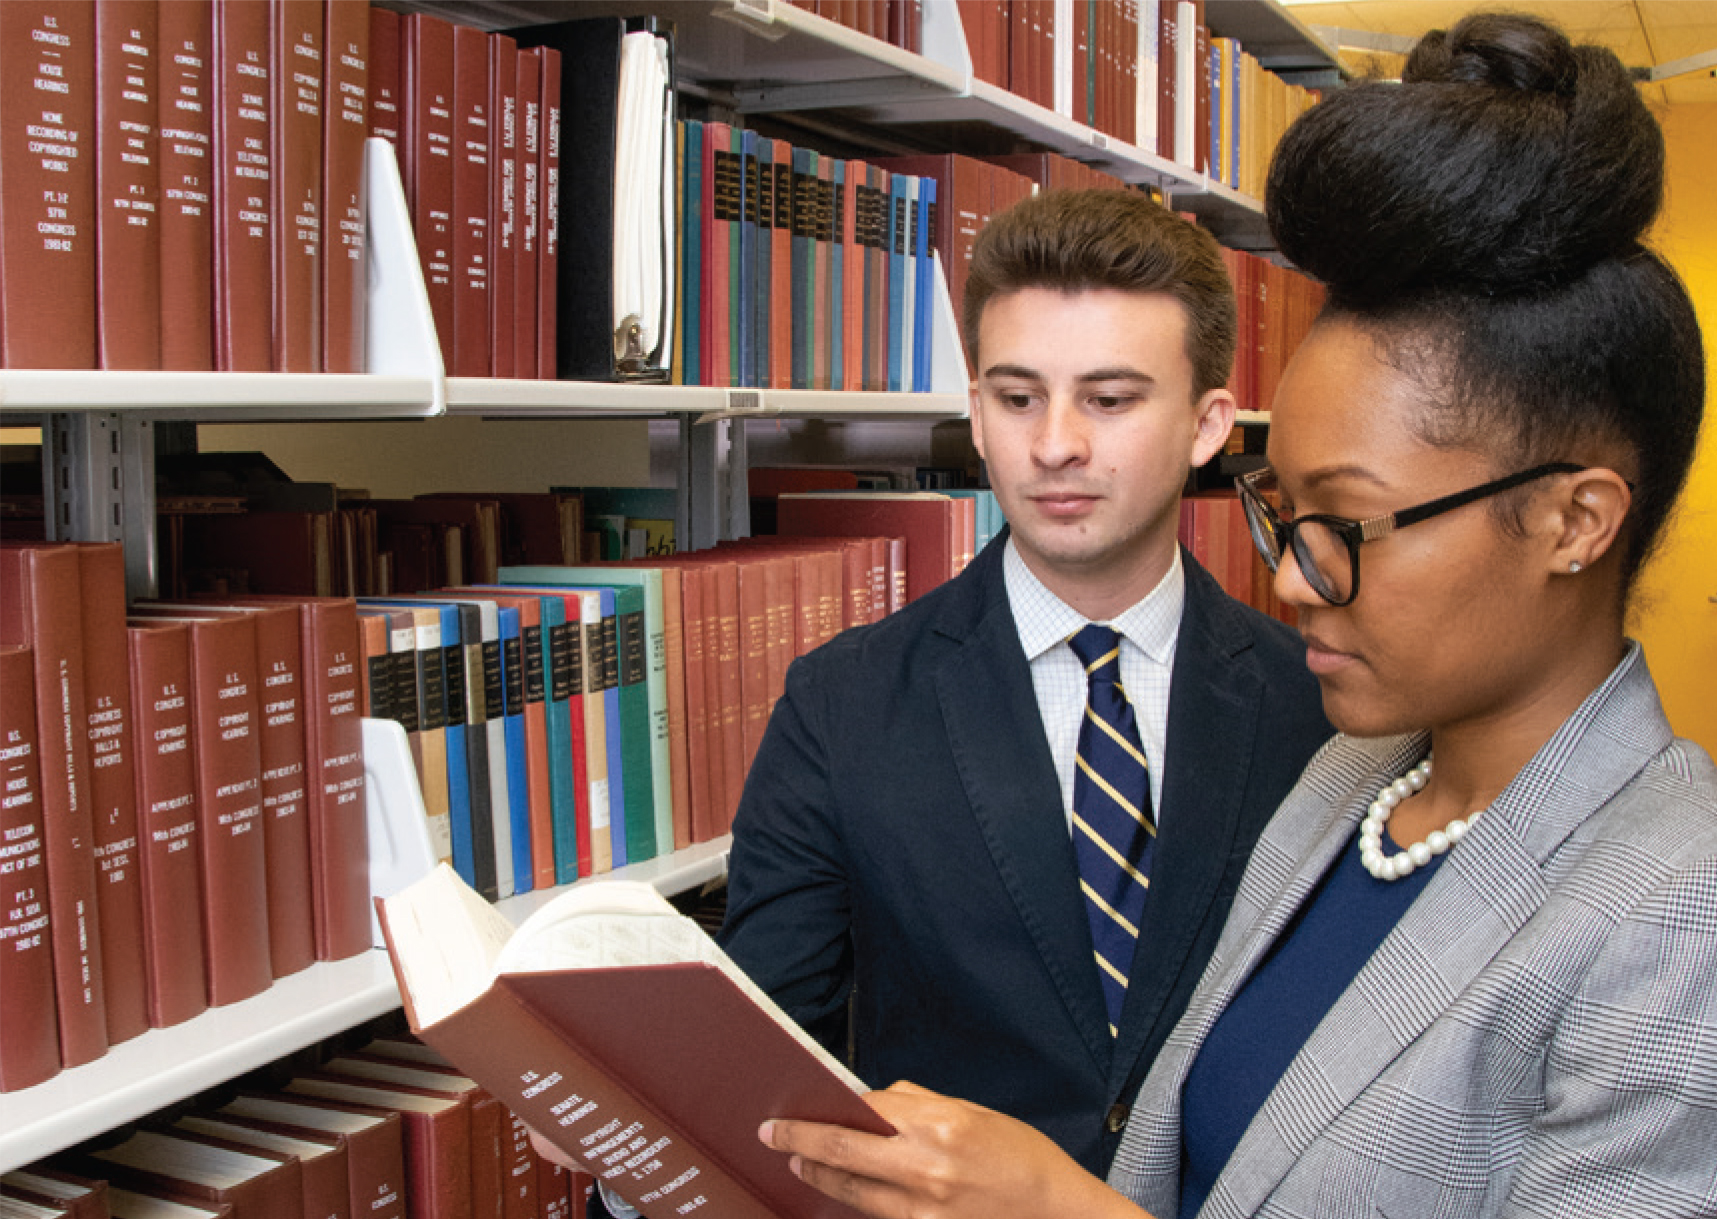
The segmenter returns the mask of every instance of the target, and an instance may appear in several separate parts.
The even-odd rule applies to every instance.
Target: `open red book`
[[[803,1184],[788,1170],[787,1157],[761,1145],[755,1131],[768,1118],[815,1120],[885,1134],[893,1131],[863,1100],[864,1086],[774,1005],[692,920],[682,916],[647,884],[609,879],[565,890],[515,928],[444,864],[425,879],[376,904],[412,1031],[539,1132],[591,1168],[606,1186],[653,1219],[705,1213],[735,1219],[781,1216],[851,1219],[853,1212]]]

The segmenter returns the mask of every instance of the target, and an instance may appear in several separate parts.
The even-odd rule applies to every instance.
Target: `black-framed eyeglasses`
[[[1359,546],[1439,515],[1550,475],[1582,472],[1586,467],[1564,461],[1545,464],[1396,512],[1358,521],[1333,515],[1315,514],[1285,520],[1266,498],[1275,473],[1267,468],[1238,477],[1236,483],[1254,543],[1272,572],[1277,571],[1282,555],[1291,548],[1295,561],[1309,586],[1324,600],[1337,607],[1352,603],[1359,590]]]

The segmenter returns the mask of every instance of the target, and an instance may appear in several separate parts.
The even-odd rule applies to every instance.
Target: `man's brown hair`
[[[1215,238],[1138,192],[1100,189],[1049,191],[1024,200],[990,221],[978,235],[963,300],[962,331],[970,358],[977,364],[979,323],[986,305],[997,295],[1034,287],[1070,292],[1106,288],[1140,293],[1162,292],[1181,302],[1188,322],[1186,343],[1196,397],[1227,384],[1233,362],[1238,324],[1234,292]]]

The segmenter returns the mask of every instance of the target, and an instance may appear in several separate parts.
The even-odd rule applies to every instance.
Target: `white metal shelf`
[[[211,1010],[179,1025],[151,1031],[115,1047],[96,1061],[62,1072],[37,1087],[0,1095],[0,1172],[8,1171],[140,1118],[400,1007],[399,993],[386,954],[378,948],[340,962],[319,963],[277,982],[254,998]],[[586,884],[621,878],[647,881],[668,897],[725,877],[730,839],[724,838],[574,883]],[[516,924],[566,886],[509,898],[496,906]]]

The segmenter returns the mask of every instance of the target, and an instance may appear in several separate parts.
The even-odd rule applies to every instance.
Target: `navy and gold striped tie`
[[[1148,768],[1132,707],[1120,682],[1119,635],[1110,627],[1091,624],[1067,641],[1084,666],[1088,677],[1088,707],[1079,734],[1074,785],[1073,839],[1112,1035],[1118,1026],[1147,893],[1150,857],[1156,834],[1152,811]]]

